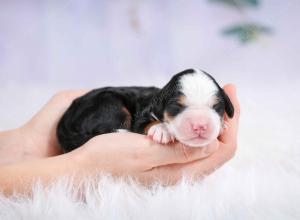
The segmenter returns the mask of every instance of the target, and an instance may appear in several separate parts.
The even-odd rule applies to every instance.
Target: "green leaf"
[[[271,29],[269,27],[258,24],[253,23],[251,24],[240,24],[232,26],[223,30],[222,32],[224,35],[231,36],[236,38],[242,43],[247,43],[255,41],[259,36],[272,33]]]
[[[209,0],[210,2],[226,4],[226,5],[239,8],[250,7],[257,7],[259,4],[259,0]]]

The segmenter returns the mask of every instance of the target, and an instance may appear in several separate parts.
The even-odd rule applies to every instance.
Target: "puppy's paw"
[[[158,124],[156,124],[150,127],[150,129],[148,131],[148,136],[152,138],[152,140],[158,143],[166,144],[170,142],[174,142],[174,136],[167,130],[166,126],[162,123]]]

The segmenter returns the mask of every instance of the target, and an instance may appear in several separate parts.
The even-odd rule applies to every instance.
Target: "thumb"
[[[235,111],[234,117],[233,118],[229,118],[225,113],[224,119],[225,123],[226,123],[227,127],[224,131],[220,136],[219,139],[224,143],[229,143],[235,140],[237,136],[239,119],[240,115],[240,107],[236,94],[236,90],[235,86],[231,84],[228,84],[224,86],[224,91],[228,96],[232,103]]]

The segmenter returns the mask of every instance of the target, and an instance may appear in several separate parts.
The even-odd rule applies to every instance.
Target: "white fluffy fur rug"
[[[97,186],[87,183],[85,188],[86,196],[84,201],[77,200],[74,194],[74,187],[62,180],[45,189],[41,188],[37,183],[33,190],[33,198],[28,198],[20,196],[8,199],[0,196],[0,220],[13,219],[108,219],[208,219],[236,219],[240,220],[255,219],[278,219],[283,220],[300,219],[300,165],[299,121],[300,105],[294,102],[297,98],[295,92],[283,94],[279,93],[277,97],[270,101],[270,97],[276,97],[275,91],[265,89],[254,94],[245,90],[240,95],[242,110],[242,114],[239,141],[239,149],[234,159],[199,183],[191,184],[184,182],[172,187],[162,187],[156,186],[151,189],[146,189],[133,183],[128,184],[121,181],[115,181],[108,177],[100,179]]]

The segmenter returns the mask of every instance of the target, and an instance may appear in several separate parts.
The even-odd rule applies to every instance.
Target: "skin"
[[[117,177],[122,176],[131,176],[141,183],[147,185],[157,181],[165,185],[175,184],[184,176],[192,180],[202,178],[219,167],[234,156],[237,146],[237,136],[240,112],[239,105],[236,95],[236,91],[234,85],[226,85],[224,89],[234,105],[235,115],[231,120],[225,115],[227,128],[218,139],[207,146],[202,148],[189,148],[178,142],[166,145],[155,143],[144,135],[133,133],[113,133],[96,136],[79,148],[67,154],[61,154],[55,133],[58,121],[64,112],[75,98],[84,94],[88,90],[67,91],[56,94],[29,122],[17,129],[6,131],[0,133],[0,191],[9,196],[14,192],[29,194],[33,181],[38,180],[46,185],[60,177],[72,175],[77,183],[84,177],[93,176],[105,171]]]

